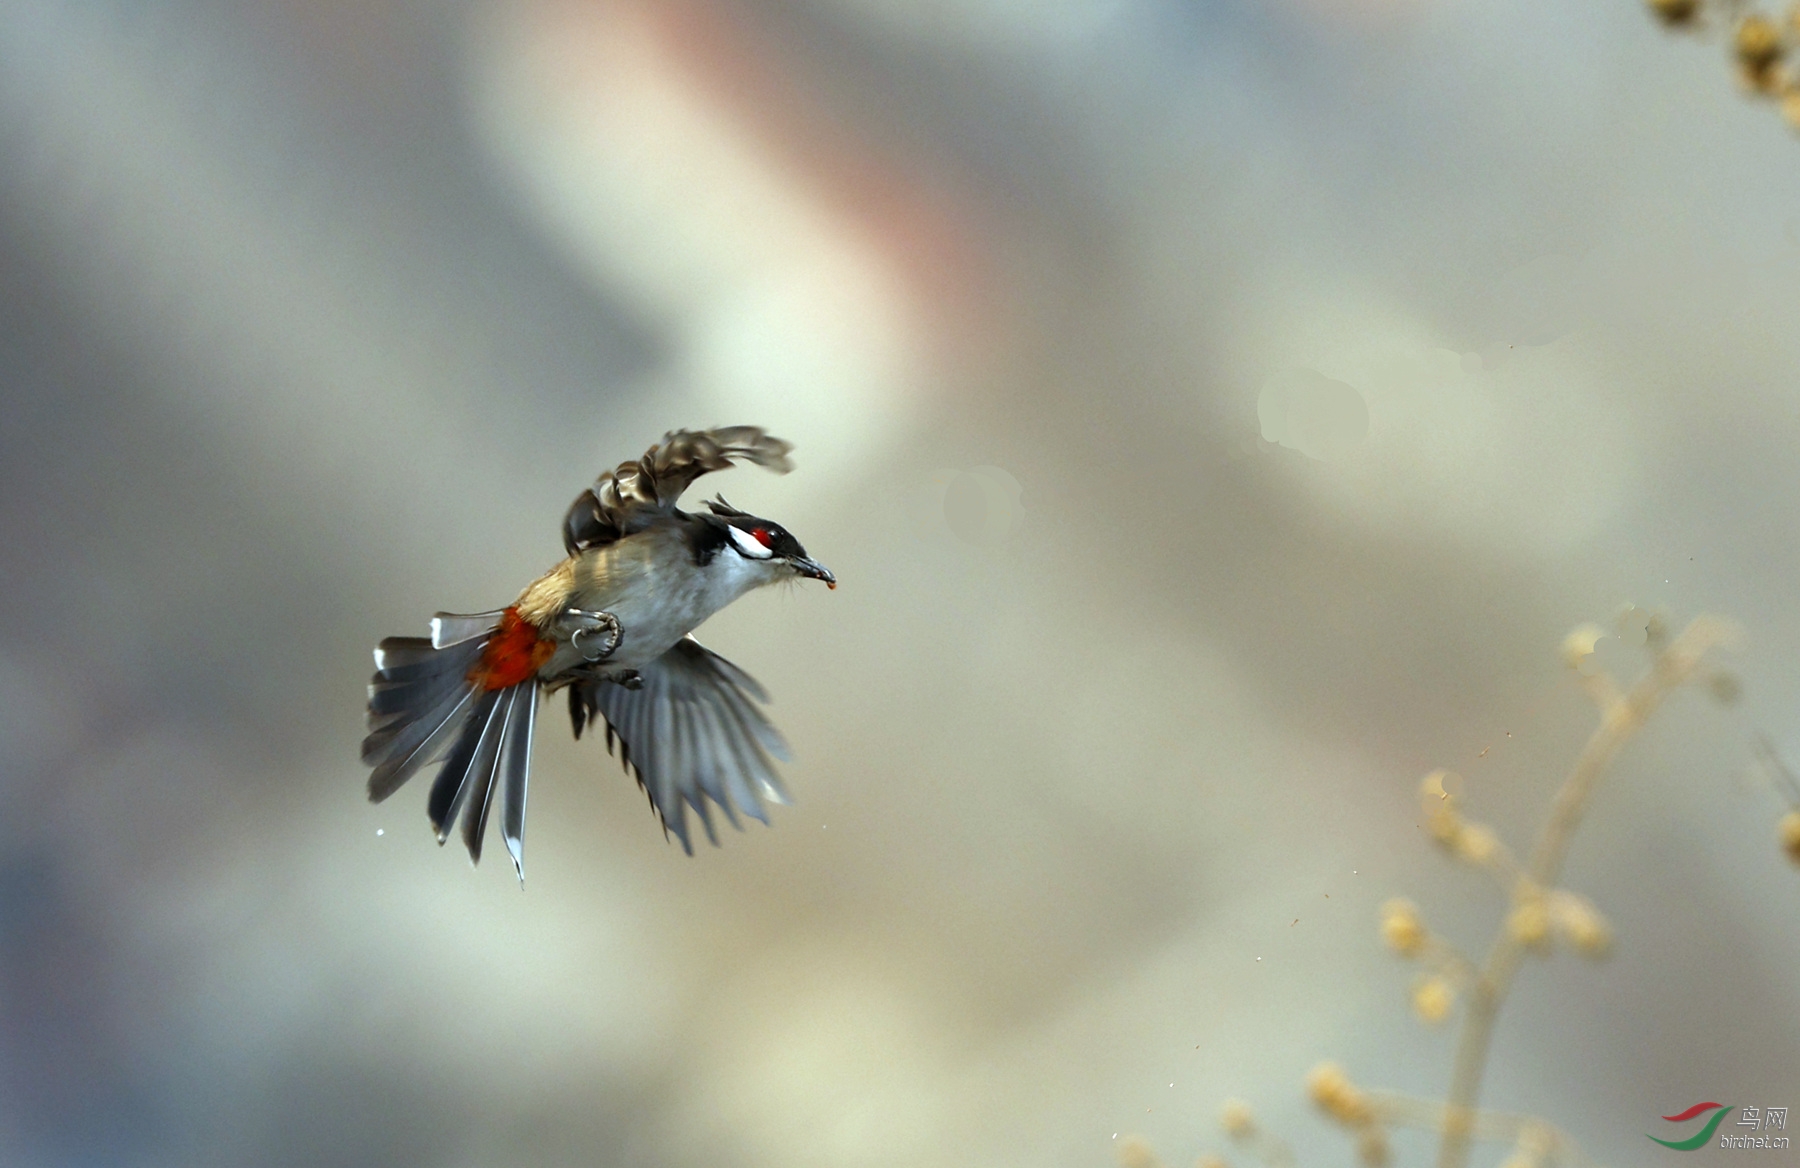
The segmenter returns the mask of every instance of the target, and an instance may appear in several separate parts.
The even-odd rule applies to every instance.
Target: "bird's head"
[[[733,508],[720,497],[705,504],[725,527],[725,547],[721,554],[734,555],[748,562],[763,565],[769,573],[770,582],[783,578],[809,578],[823,581],[829,588],[836,589],[835,577],[831,571],[808,556],[800,543],[782,525]]]

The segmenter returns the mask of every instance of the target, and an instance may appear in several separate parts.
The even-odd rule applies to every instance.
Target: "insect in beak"
[[[821,580],[827,584],[828,589],[835,589],[836,585],[835,577],[831,571],[815,561],[804,557],[796,557],[789,561],[796,572],[801,576]]]

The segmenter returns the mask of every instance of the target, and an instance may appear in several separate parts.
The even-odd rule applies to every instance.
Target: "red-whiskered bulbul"
[[[791,445],[754,426],[672,432],[642,456],[603,474],[571,505],[564,522],[565,559],[530,585],[504,610],[468,615],[438,613],[428,638],[389,637],[376,649],[362,761],[374,768],[367,787],[371,801],[383,801],[426,764],[442,760],[427,806],[441,845],[460,814],[470,858],[478,862],[489,812],[502,803],[501,831],[522,883],[522,848],[531,744],[539,694],[566,688],[576,737],[591,719],[604,719],[609,752],[617,741],[623,765],[635,773],[663,824],[692,855],[685,810],[693,806],[714,845],[718,842],[706,801],[716,802],[735,827],[739,812],[768,823],[763,801],[790,802],[771,761],[788,757],[784,740],[755,704],[769,699],[756,680],[688,635],[704,620],[754,588],[786,579],[812,578],[835,588],[835,578],[780,525],[733,508],[720,498],[707,502],[708,513],[684,512],[677,501],[696,478],[741,459],[786,474]]]

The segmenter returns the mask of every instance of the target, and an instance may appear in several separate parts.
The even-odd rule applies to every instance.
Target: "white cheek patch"
[[[747,558],[759,560],[769,559],[773,552],[750,534],[735,526],[730,526],[727,531],[738,552]]]

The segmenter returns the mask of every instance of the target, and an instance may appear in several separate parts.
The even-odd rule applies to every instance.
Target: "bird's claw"
[[[642,690],[644,683],[643,679],[636,669],[620,671],[609,679],[629,690]]]
[[[597,663],[609,659],[622,643],[622,628],[616,617],[610,612],[599,612],[570,608],[564,610],[559,619],[565,626],[574,625],[570,635],[570,643],[586,662]],[[597,636],[598,643],[592,643]],[[584,645],[584,638],[590,642]]]

